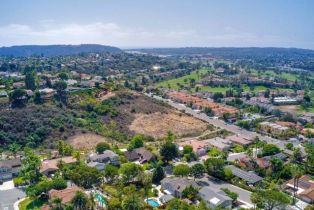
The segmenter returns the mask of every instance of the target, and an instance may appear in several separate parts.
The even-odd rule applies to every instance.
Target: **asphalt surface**
[[[203,113],[200,113],[190,108],[185,106],[184,104],[180,104],[164,98],[157,96],[153,96],[154,99],[160,100],[167,103],[173,107],[179,110],[191,115],[196,118],[200,119],[214,125],[214,126],[219,127],[237,134],[248,136],[250,138],[255,138],[257,135],[261,141],[262,140],[270,144],[274,144],[278,146],[281,150],[286,150],[285,145],[288,141],[284,141],[270,137],[265,135],[261,135],[255,132],[250,131],[243,129],[240,127],[232,124],[228,124],[221,120],[212,118]],[[300,145],[292,142],[295,146],[300,146],[302,152],[304,152],[304,148]]]
[[[0,209],[3,210],[14,210],[14,204],[17,200],[25,197],[26,195],[24,191],[20,189],[16,188],[8,190],[1,190],[0,193]]]

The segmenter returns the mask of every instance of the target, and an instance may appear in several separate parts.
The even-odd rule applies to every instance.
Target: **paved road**
[[[254,138],[257,136],[262,140],[268,143],[275,144],[282,150],[286,150],[285,146],[286,142],[287,141],[284,141],[267,136],[258,134],[258,133],[250,131],[243,129],[240,127],[232,124],[228,124],[223,121],[218,119],[214,119],[209,117],[205,114],[204,113],[200,113],[182,104],[177,103],[170,100],[168,100],[158,96],[153,96],[155,99],[163,101],[167,103],[173,107],[179,110],[184,111],[189,114],[196,118],[200,119],[214,125],[214,126],[222,128],[232,132],[236,134],[244,135],[250,137],[250,138]],[[304,152],[304,148],[300,145],[296,143],[292,142],[295,146],[299,146],[301,147],[301,151]]]
[[[245,203],[246,205],[247,206],[251,208],[253,207],[253,205],[250,199],[251,194],[252,193],[248,191],[233,185],[218,179],[214,178],[210,176],[205,176],[205,177],[198,179],[196,179],[196,182],[201,186],[209,186],[213,189],[218,191],[222,188],[228,188],[230,191],[235,192],[239,195],[238,200],[241,202]]]
[[[19,198],[23,198],[26,196],[24,191],[20,189],[14,188],[15,189],[5,190],[1,190],[0,193],[0,209],[3,210],[14,210],[14,204]]]

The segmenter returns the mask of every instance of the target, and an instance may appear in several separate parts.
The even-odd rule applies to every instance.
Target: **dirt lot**
[[[104,137],[96,134],[88,133],[80,133],[68,138],[67,143],[68,143],[74,147],[76,149],[94,149],[96,145],[100,142],[109,142],[107,141],[109,140]]]
[[[295,112],[299,111],[298,108],[298,106],[296,105],[286,105],[282,106],[275,106],[277,109],[287,111],[295,111]]]
[[[158,139],[166,136],[169,130],[174,133],[179,137],[190,136],[197,136],[203,133],[207,128],[208,124],[180,112],[171,107],[167,104],[153,99],[138,93],[127,91],[116,93],[115,97],[118,98],[119,104],[115,106],[119,114],[112,118],[104,117],[103,122],[109,125],[110,120],[114,120],[116,124],[116,128],[128,138],[132,138],[137,132],[145,135],[151,136]]]
[[[134,120],[129,127],[130,130],[139,133],[151,136],[155,138],[161,138],[166,136],[168,131],[172,132],[178,136],[195,136],[199,135],[207,129],[207,124],[190,116],[173,111],[174,112],[164,113],[157,112],[149,114],[136,114]]]
[[[111,97],[115,96],[115,93],[111,92],[108,92],[108,93],[100,97],[99,100],[101,101],[109,99]]]

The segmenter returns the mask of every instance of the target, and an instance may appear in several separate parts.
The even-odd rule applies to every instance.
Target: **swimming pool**
[[[100,206],[105,207],[106,206],[106,202],[105,198],[101,195],[97,193],[96,192],[94,196],[96,200]]]
[[[145,201],[149,204],[149,205],[153,207],[157,207],[161,205],[160,204],[157,200],[156,202],[156,199],[150,198]]]

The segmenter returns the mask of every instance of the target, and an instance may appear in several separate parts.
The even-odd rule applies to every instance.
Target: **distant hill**
[[[206,54],[215,56],[219,56],[227,58],[245,58],[256,57],[280,56],[284,57],[289,56],[287,57],[296,56],[314,56],[314,50],[303,49],[291,48],[279,48],[267,47],[263,48],[255,47],[242,47],[244,48],[228,47],[215,48],[207,47],[187,47],[183,48],[162,48],[140,49],[136,49],[136,51],[152,54],[171,55],[185,55]]]
[[[0,56],[32,56],[37,55],[52,56],[73,55],[81,53],[92,53],[90,52],[101,53],[105,52],[112,53],[118,53],[123,52],[122,50],[116,47],[100,45],[96,44],[84,44],[80,45],[26,45],[22,46],[2,47],[0,49]]]

